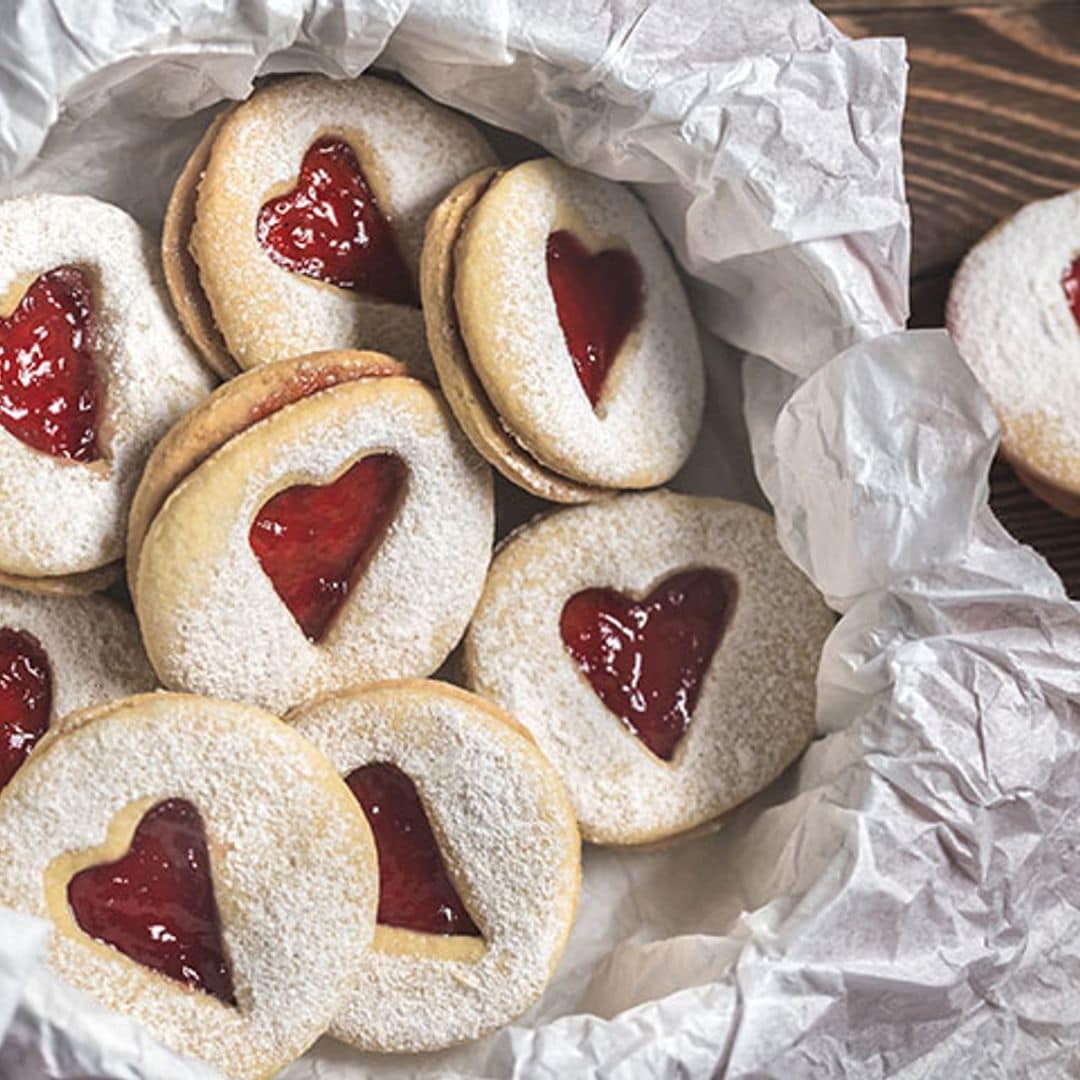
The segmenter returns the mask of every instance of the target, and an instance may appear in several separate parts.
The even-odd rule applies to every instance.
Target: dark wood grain
[[[1080,0],[888,0],[828,0],[819,4],[851,36],[901,36],[907,38],[911,70],[904,130],[905,173],[913,223],[912,326],[941,326],[952,273],[962,256],[992,226],[1024,204],[1080,186]],[[998,461],[991,474],[991,502],[1001,521],[1016,537],[1040,551],[1060,573],[1071,595],[1080,599],[1080,523],[1043,504],[1023,486],[1006,463]]]

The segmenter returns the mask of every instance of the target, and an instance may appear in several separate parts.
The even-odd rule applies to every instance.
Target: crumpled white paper
[[[377,1057],[323,1040],[284,1077],[529,1076],[929,1077],[943,1075],[1060,1077],[1080,1067],[1080,621],[1045,563],[1005,535],[986,507],[987,467],[997,441],[996,421],[942,332],[895,333],[906,317],[908,226],[898,150],[905,72],[902,42],[846,39],[808,4],[797,0],[560,0],[373,0],[350,3],[224,0],[137,6],[87,0],[22,0],[0,38],[0,190],[86,191],[117,202],[156,228],[174,177],[218,102],[246,95],[256,74],[307,69],[351,77],[373,64],[399,72],[425,92],[605,176],[635,182],[687,271],[710,366],[707,430],[678,487],[773,502],[782,545],[844,615],[822,656],[818,739],[799,763],[715,836],[651,855],[589,850],[578,921],[555,982],[526,1018],[481,1042],[425,1057]],[[0,1052],[0,1076],[199,1078],[208,1072],[155,1047],[137,1027],[57,983],[39,963],[45,927],[9,913],[0,916],[0,1027],[13,1016]]]

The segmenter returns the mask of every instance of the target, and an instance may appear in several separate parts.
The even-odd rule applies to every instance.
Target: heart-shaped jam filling
[[[9,628],[0,628],[0,791],[6,785],[47,729],[51,715],[52,685],[51,671],[47,656],[37,639],[25,632]]]
[[[156,804],[144,815],[135,830],[128,853],[114,862],[86,868],[72,877],[67,888],[68,902],[78,924],[88,935],[113,946],[132,959],[190,987],[206,991],[228,1005],[236,1004],[230,967],[223,947],[219,912],[214,893],[204,827],[197,809],[185,800],[174,798]]]
[[[559,624],[564,645],[605,706],[660,759],[670,760],[689,725],[707,669],[734,611],[738,586],[732,574],[707,568],[680,572],[663,581],[643,600],[634,600],[611,588],[590,588],[574,594],[564,605]]]
[[[605,380],[624,342],[641,318],[643,302],[643,279],[639,263],[629,251],[611,248],[593,254],[569,231],[559,230],[548,236],[546,253],[548,278],[561,328],[579,380],[594,409],[600,398]]]
[[[97,373],[91,346],[93,314],[90,284],[78,268],[63,266],[40,275],[30,285],[11,316],[0,319],[0,422],[10,433],[34,449],[59,457],[89,464],[100,457],[97,432],[100,397]]]
[[[1071,264],[1062,279],[1062,285],[1069,305],[1076,321],[1080,326],[1080,255]]]
[[[303,484],[288,488],[271,497],[259,511],[249,531],[249,544],[278,594],[311,642],[321,642],[351,589],[369,563],[396,512],[405,483],[406,469],[401,459],[387,452],[363,457],[336,480],[326,485]]]
[[[257,216],[256,236],[274,262],[293,272],[346,289],[357,291],[393,303],[418,306],[414,282],[401,254],[392,225],[377,205],[352,148],[342,138],[322,137],[309,148],[303,159],[297,183],[291,190],[264,203]]]
[[[374,763],[355,769],[345,780],[363,809],[373,832],[377,848],[380,878],[380,888],[377,920],[380,924],[433,934],[481,936],[448,876],[440,851],[415,786],[406,774],[390,763]]]

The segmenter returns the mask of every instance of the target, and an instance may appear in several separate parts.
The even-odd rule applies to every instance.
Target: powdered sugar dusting
[[[234,437],[190,474],[170,496],[148,530],[137,570],[136,606],[151,661],[165,685],[284,709],[327,691],[381,678],[431,674],[462,635],[483,587],[495,527],[491,472],[461,435],[440,396],[425,385],[404,377],[386,377],[346,383],[289,405]],[[259,510],[273,494],[297,483],[327,483],[364,454],[395,452],[408,469],[405,496],[383,540],[321,645],[308,641],[249,547],[249,528]]]
[[[659,492],[617,497],[551,514],[515,532],[496,556],[465,646],[466,679],[472,688],[496,701],[529,729],[567,784],[585,838],[602,843],[641,843],[680,832],[715,817],[754,794],[783,769],[811,737],[814,723],[814,681],[821,648],[834,620],[813,587],[786,558],[776,542],[772,518],[756,509],[727,501]],[[601,585],[641,597],[676,571],[703,566],[725,569],[737,576],[739,591],[735,612],[704,679],[692,720],[670,764],[656,757],[606,709],[565,648],[558,628],[565,600],[582,589]]]
[[[959,351],[990,398],[1003,426],[1003,447],[1020,462],[1041,471],[1067,487],[1080,492],[1080,328],[1069,307],[1061,280],[1080,253],[1080,194],[1079,190],[1029,205],[991,232],[967,255],[954,279],[948,305],[948,327]]]
[[[73,711],[152,689],[156,686],[156,680],[144,652],[134,617],[112,600],[100,596],[70,597],[35,595],[0,588],[0,627],[29,632],[40,642],[48,658],[52,677],[52,717],[54,721]]]
[[[510,432],[542,463],[582,483],[616,487],[649,487],[670,479],[689,455],[701,422],[704,390],[702,361],[694,323],[672,261],[641,203],[618,184],[571,169],[552,159],[540,159],[507,170],[484,194],[467,222],[457,249],[455,294],[461,329],[473,368]],[[640,325],[629,336],[608,376],[598,410],[593,409],[578,380],[559,320],[547,275],[546,250],[549,234],[563,227],[585,238],[590,248],[623,247],[638,260],[644,279],[644,305]]]
[[[208,394],[212,381],[187,342],[168,305],[154,246],[134,221],[121,210],[84,196],[30,195],[0,202],[0,249],[5,254],[0,271],[0,297],[19,293],[43,272],[68,264],[82,269],[91,279],[96,330],[94,352],[104,393],[101,429],[104,461],[89,465],[61,459],[31,448],[0,428],[0,571],[30,576],[59,575],[91,570],[122,557],[127,510],[146,456],[172,422]]]
[[[58,855],[98,847],[117,813],[137,800],[179,797],[196,806],[205,824],[225,947],[231,963],[239,1007],[232,1008],[131,961],[120,952],[65,933],[53,933],[49,961],[62,978],[110,1006],[134,1016],[169,1048],[205,1059],[235,1078],[265,1076],[299,1055],[325,1027],[350,994],[355,957],[371,940],[377,891],[373,842],[352,796],[313,747],[273,717],[249,707],[180,695],[156,694],[119,702],[111,711],[41,746],[14,778],[0,799],[0,902],[46,919],[45,870]]]
[[[481,135],[465,120],[405,88],[369,76],[343,82],[314,76],[284,80],[259,90],[222,124],[200,189],[192,241],[202,284],[231,353],[243,368],[329,347],[381,349],[406,363],[415,374],[430,373],[421,313],[417,309],[382,302],[293,273],[273,263],[255,236],[257,212],[272,192],[294,183],[303,155],[320,134],[338,134],[351,141],[382,211],[391,218],[406,265],[416,274],[426,218],[437,202],[458,181],[495,160]]]
[[[414,680],[379,685],[325,699],[300,709],[290,720],[328,756],[342,776],[367,763],[393,762],[416,784],[456,887],[483,933],[487,951],[475,963],[369,951],[353,958],[360,977],[353,997],[334,1023],[332,1034],[370,1050],[429,1050],[474,1037],[505,1023],[526,1009],[543,990],[562,950],[575,910],[579,873],[579,844],[571,807],[555,772],[527,737],[500,719],[487,703],[455,688],[429,681]]]

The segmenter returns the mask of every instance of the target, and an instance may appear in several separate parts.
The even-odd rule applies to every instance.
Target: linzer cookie
[[[0,201],[0,469],[0,583],[38,592],[87,592],[106,586],[119,572],[129,502],[149,451],[171,423],[209,393],[210,381],[170,311],[151,243],[132,219],[121,210],[87,197],[35,195]]]
[[[494,521],[491,473],[455,426],[438,392],[400,373],[402,367],[379,353],[331,353],[272,364],[230,380],[165,438],[149,462],[132,510],[128,556],[129,580],[149,657],[164,685],[284,709],[319,694],[379,678],[431,674],[461,637],[478,599],[490,557]]]
[[[947,308],[947,327],[960,353],[988,395],[1002,425],[1001,450],[1034,492],[1066,513],[1080,516],[1080,190],[1027,206],[986,235],[965,258],[953,280]]]
[[[181,319],[208,362],[224,376],[268,362],[322,349],[373,348],[399,356],[415,375],[429,371],[416,281],[425,220],[433,207],[457,181],[495,160],[485,141],[468,122],[402,86],[369,77],[341,82],[307,75],[271,83],[218,119],[198,146],[177,182],[166,216],[162,253],[170,288]]]
[[[641,203],[619,185],[572,169],[552,159],[540,159],[503,171],[485,169],[459,184],[433,213],[428,225],[421,267],[421,283],[429,343],[442,388],[460,423],[481,454],[513,482],[542,497],[561,502],[585,502],[610,488],[646,488],[670,480],[687,458],[701,424],[704,390],[702,361],[693,318],[673,263]]]
[[[348,1001],[355,977],[355,959],[371,941],[377,897],[377,864],[371,833],[350,791],[313,746],[275,718],[251,707],[183,695],[157,694],[125,699],[93,711],[57,738],[44,742],[9,783],[0,800],[0,902],[52,922],[48,961],[58,976],[110,1007],[133,1016],[170,1049],[205,1060],[236,1079],[268,1076],[304,1051]]]
[[[815,678],[820,650],[834,620],[813,587],[784,556],[775,539],[773,520],[759,510],[726,501],[658,492],[618,497],[552,513],[514,532],[497,554],[465,644],[464,665],[467,685],[505,708],[531,732],[567,784],[585,839],[604,844],[647,844],[694,830],[716,819],[764,787],[802,751],[814,731]]]
[[[374,833],[380,868],[379,906],[373,949],[353,955],[358,980],[350,1001],[334,1020],[330,1034],[364,1049],[390,1051],[436,1049],[484,1034],[520,1015],[541,993],[557,964],[573,920],[580,879],[580,844],[571,804],[553,768],[524,731],[495,706],[460,689],[432,681],[407,679],[324,697],[287,718],[328,756],[366,813]]]
[[[119,605],[103,597],[51,597],[0,589],[0,790],[4,787],[34,748],[70,712],[154,688],[156,682],[142,648],[135,619]]]

